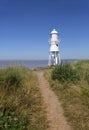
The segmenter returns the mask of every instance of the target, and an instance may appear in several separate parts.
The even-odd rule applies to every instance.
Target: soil
[[[49,122],[49,126],[47,130],[71,130],[71,129],[63,113],[63,110],[60,102],[55,94],[50,87],[48,81],[44,78],[43,73],[43,71],[39,71],[35,72],[37,73],[39,81],[39,87],[41,91],[45,105],[47,109],[47,117]]]

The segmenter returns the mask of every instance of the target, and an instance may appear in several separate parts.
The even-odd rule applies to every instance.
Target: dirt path
[[[49,84],[45,79],[43,75],[43,71],[38,71],[37,73],[39,81],[39,85],[43,98],[47,108],[47,117],[49,122],[49,126],[48,130],[70,130],[70,126],[68,125],[66,120],[63,114],[63,110],[56,96],[49,86]]]

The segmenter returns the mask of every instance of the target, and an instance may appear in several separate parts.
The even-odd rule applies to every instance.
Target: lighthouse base
[[[48,65],[50,66],[54,66],[62,64],[61,63],[59,52],[50,52],[49,55],[49,62]]]

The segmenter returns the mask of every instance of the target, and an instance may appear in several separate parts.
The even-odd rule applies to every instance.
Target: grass
[[[47,127],[47,121],[45,111],[45,107],[44,107],[42,98],[40,92],[38,88],[38,80],[36,75],[31,71],[23,67],[11,67],[9,68],[0,70],[0,130],[45,130]]]
[[[64,114],[66,117],[71,126],[72,126],[73,130],[89,130],[89,61],[80,61],[70,64],[73,70],[76,70],[78,75],[79,75],[80,79],[75,83],[71,82],[67,82],[65,79],[64,83],[57,79],[56,80],[52,79],[51,74],[57,68],[48,69],[50,70],[45,70],[45,74],[44,74],[46,78],[49,82],[52,88],[58,97],[59,100],[61,101],[63,109],[64,109]],[[59,74],[60,76],[60,73]]]
[[[64,65],[55,67],[51,73],[51,77],[53,80],[57,80],[63,83],[66,82],[72,83],[76,83],[80,78],[80,77],[76,70],[72,68],[69,64]]]

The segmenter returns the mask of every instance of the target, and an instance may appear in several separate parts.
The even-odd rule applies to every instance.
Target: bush
[[[5,77],[5,84],[6,82],[7,86],[12,87],[13,87],[13,86],[17,88],[23,85],[22,84],[24,78],[22,74],[19,70],[18,68],[9,68],[9,71],[8,69]]]
[[[16,113],[16,107],[11,104],[12,105],[7,104],[3,105],[2,109],[1,107],[0,109],[0,130],[27,130],[26,125],[27,127],[27,123],[25,118],[20,116],[17,116]]]
[[[85,74],[84,80],[86,80],[89,86],[89,72]]]
[[[76,70],[74,70],[68,63],[67,65],[59,66],[55,67],[55,70],[54,68],[51,74],[51,78],[54,80],[58,80],[63,83],[63,82],[67,81],[65,82],[76,83],[80,78]]]
[[[27,80],[28,74],[27,76],[28,72],[27,74],[28,70],[26,68],[22,67],[12,67],[8,68],[6,70],[2,70],[2,72],[0,69],[0,87],[1,91],[3,87],[4,88],[8,90],[10,90],[14,88],[15,89],[17,89],[23,86],[24,86],[25,80]]]

